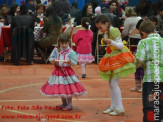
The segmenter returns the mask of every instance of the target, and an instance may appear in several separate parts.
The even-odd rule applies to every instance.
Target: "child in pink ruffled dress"
[[[91,53],[92,51],[92,44],[91,44],[93,40],[93,32],[89,29],[90,21],[88,18],[84,17],[82,20],[81,25],[82,26],[80,30],[77,31],[73,38],[73,40],[77,48],[76,50],[77,54],[77,61],[81,64],[82,72],[82,78],[85,78],[86,76],[86,70],[85,72],[86,64],[88,63],[92,63],[90,62],[94,61],[94,59]]]
[[[80,83],[78,78],[75,73],[71,67],[71,65],[76,65],[77,63],[77,59],[76,52],[73,51],[69,46],[71,42],[70,40],[70,36],[68,34],[64,33],[60,35],[58,41],[58,48],[54,48],[54,49],[51,54],[50,57],[49,61],[55,65],[55,66],[54,70],[49,78],[46,83],[42,86],[41,91],[44,95],[51,96],[60,96],[62,101],[62,105],[56,107],[57,110],[72,110],[72,96],[76,96],[83,95],[87,93],[86,90],[81,83]]]

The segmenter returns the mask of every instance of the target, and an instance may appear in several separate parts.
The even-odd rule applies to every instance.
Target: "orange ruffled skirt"
[[[129,74],[133,74],[135,71],[135,67],[134,63],[135,57],[128,49],[125,48],[121,50],[117,49],[116,49],[112,51],[107,51],[106,49],[106,54],[102,57],[98,65],[100,76],[105,80],[110,80],[114,78],[118,78],[129,75]]]

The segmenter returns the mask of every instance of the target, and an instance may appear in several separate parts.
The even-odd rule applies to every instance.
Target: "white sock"
[[[114,94],[113,98],[113,102],[115,99],[116,102],[115,103],[117,108],[122,109],[124,108],[122,103],[122,99],[121,92],[119,85],[118,86],[119,79],[112,79],[110,83],[111,88],[113,88],[113,96]]]
[[[86,74],[85,67],[85,63],[81,63],[82,74]]]
[[[114,109],[115,108],[117,103],[116,104],[116,99],[115,94],[113,88],[111,84],[111,81],[109,81],[110,94],[111,98],[111,106],[110,107]]]

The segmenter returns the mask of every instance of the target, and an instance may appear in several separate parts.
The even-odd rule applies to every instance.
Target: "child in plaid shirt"
[[[163,117],[163,97],[162,99],[163,93],[163,48],[162,50],[163,44],[163,38],[160,37],[160,35],[154,32],[155,27],[153,23],[151,21],[147,20],[146,20],[141,23],[140,28],[139,28],[142,39],[139,43],[138,46],[137,50],[135,63],[137,68],[143,65],[144,67],[143,89],[143,111],[144,115],[143,120],[145,122],[151,122],[156,121],[160,122]]]

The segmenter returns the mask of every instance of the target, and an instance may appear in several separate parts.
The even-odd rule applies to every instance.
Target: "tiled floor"
[[[14,66],[9,63],[5,62],[6,63],[0,63],[0,122],[39,122],[37,121],[46,122],[142,122],[142,116],[143,118],[142,109],[142,104],[141,93],[134,92],[130,92],[130,88],[134,87],[134,75],[131,75],[125,78],[120,79],[120,85],[123,99],[123,103],[126,111],[124,116],[110,116],[107,114],[102,114],[102,111],[106,109],[110,104],[110,97],[108,85],[108,82],[104,81],[99,77],[98,73],[98,69],[96,64],[91,64],[87,66],[87,77],[84,79],[81,78],[81,70],[79,65],[73,67],[81,82],[87,90],[88,94],[77,99],[73,97],[73,110],[69,111],[55,110],[54,107],[55,105],[59,105],[61,102],[60,98],[51,98],[44,96],[39,92],[40,88],[46,81],[50,75],[53,69],[53,64],[38,64],[34,63],[33,65],[26,65]],[[49,117],[49,120],[45,120],[44,116]],[[40,120],[38,119],[43,118]]]

